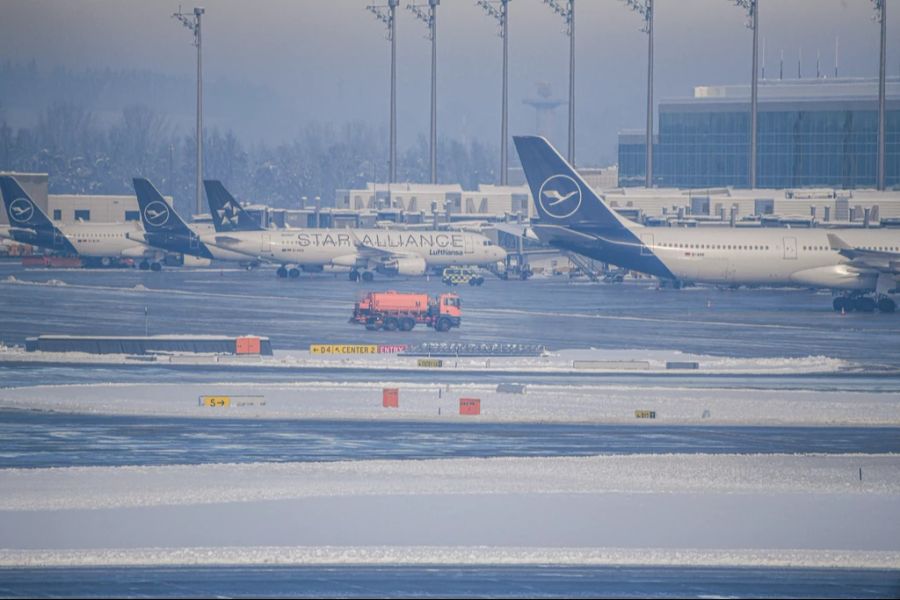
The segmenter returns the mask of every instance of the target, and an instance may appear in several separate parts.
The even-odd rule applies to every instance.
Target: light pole
[[[873,0],[877,13],[876,20],[880,22],[880,49],[878,107],[878,124],[877,189],[883,191],[886,185],[885,176],[885,106],[886,52],[886,0]]]
[[[648,188],[653,187],[653,63],[653,0],[624,0],[628,6],[641,15],[645,21],[642,31],[648,34],[648,62],[647,85],[646,136],[646,181],[645,186]]]
[[[389,183],[396,182],[396,158],[397,154],[396,147],[396,9],[400,0],[389,0],[387,5],[368,5],[366,9],[375,14],[376,18],[386,24],[388,30],[387,38],[391,43],[390,108],[390,138],[389,161]]]
[[[566,33],[569,37],[570,41],[569,89],[569,117],[568,134],[569,138],[568,149],[568,161],[574,168],[575,162],[575,0],[564,0],[565,7],[558,0],[542,0],[559,15],[563,17],[566,25]]]
[[[488,15],[494,17],[498,22],[500,36],[503,40],[502,61],[502,89],[501,112],[501,142],[500,149],[501,153],[500,166],[500,185],[505,187],[508,183],[508,38],[508,5],[511,0],[500,0],[496,1],[486,0],[476,0],[476,4],[484,9]]]
[[[750,146],[749,169],[749,187],[754,190],[757,185],[757,124],[758,104],[757,100],[758,72],[758,0],[734,0],[734,4],[747,10],[748,19],[747,26],[753,31],[752,42],[752,68],[751,91]]]
[[[418,19],[426,23],[428,30],[425,38],[431,40],[431,112],[430,135],[430,175],[432,185],[437,183],[436,151],[437,147],[437,126],[436,73],[437,62],[436,19],[436,10],[441,0],[428,0],[427,10],[425,5],[407,5],[408,9],[414,13]]]
[[[203,145],[202,132],[202,72],[201,17],[205,12],[205,8],[195,7],[192,13],[182,13],[180,7],[178,12],[171,16],[177,19],[194,34],[194,44],[197,49],[197,96],[196,119],[196,214],[203,213],[202,200],[202,178],[203,156],[202,149]]]

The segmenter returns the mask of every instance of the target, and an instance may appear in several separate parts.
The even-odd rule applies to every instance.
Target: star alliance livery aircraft
[[[281,264],[277,276],[296,278],[300,273],[298,267],[308,271],[321,271],[325,266],[349,268],[350,279],[371,281],[375,271],[390,275],[423,275],[427,271],[453,265],[477,265],[492,266],[505,259],[506,253],[483,235],[459,231],[360,229],[314,229],[292,228],[272,230],[262,229],[252,216],[243,209],[219,181],[204,181],[207,197],[217,233],[209,243],[259,260]]]
[[[822,229],[648,228],[624,218],[609,207],[543,137],[522,136],[514,139],[540,220],[531,226],[538,238],[552,246],[675,283],[702,283],[732,285],[805,286],[831,289],[840,293],[833,301],[835,311],[848,310],[894,312],[897,303],[888,294],[896,294],[900,277],[900,231],[888,229]]]
[[[1,234],[16,241],[55,251],[64,255],[81,257],[92,263],[108,266],[120,258],[142,258],[141,269],[150,269],[149,259],[158,265],[163,253],[148,247],[128,236],[141,232],[136,224],[100,224],[82,223],[70,224],[54,223],[33,201],[12,176],[0,176],[0,187],[10,223],[9,228]]]

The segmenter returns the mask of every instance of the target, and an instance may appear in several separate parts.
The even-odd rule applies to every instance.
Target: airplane
[[[897,302],[888,295],[897,293],[900,279],[900,231],[864,229],[786,229],[684,228],[646,227],[620,216],[605,203],[544,137],[516,136],[514,141],[540,220],[532,225],[535,236],[551,246],[584,255],[596,260],[670,281],[677,287],[688,282],[725,285],[803,286],[830,289],[838,294],[833,301],[834,311],[895,312]]]
[[[217,231],[213,244],[264,261],[279,263],[278,277],[297,278],[301,271],[317,272],[329,267],[348,268],[350,280],[372,281],[375,272],[390,275],[423,275],[428,271],[452,265],[493,265],[505,259],[506,252],[483,235],[474,233],[430,230],[403,231],[378,229],[318,229],[292,228],[273,230],[264,229],[245,211],[219,181],[204,181],[214,225]]]
[[[97,223],[55,224],[36,204],[12,176],[0,176],[0,187],[10,224],[0,234],[16,241],[51,250],[66,255],[83,257],[89,264],[94,263],[108,267],[121,258],[143,259],[140,266],[143,270],[150,268],[149,257],[158,263],[160,253],[130,238],[129,233],[140,231],[137,224],[101,224]]]
[[[210,234],[198,233],[189,226],[166,201],[150,181],[144,178],[134,178],[133,183],[139,206],[139,211],[144,230],[129,233],[129,238],[155,248],[204,260],[232,261],[252,266],[253,259],[244,254],[229,251],[204,241]]]

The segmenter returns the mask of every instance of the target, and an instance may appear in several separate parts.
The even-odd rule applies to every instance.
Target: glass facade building
[[[840,87],[833,83],[829,93],[817,97],[806,85],[807,96],[760,98],[758,120],[757,186],[761,188],[827,187],[846,189],[875,187],[877,167],[877,101],[875,97],[843,97],[833,92]],[[686,100],[662,102],[659,106],[659,131],[654,147],[654,185],[661,187],[694,188],[711,187],[749,187],[749,140],[750,106],[747,98],[697,97]],[[645,145],[643,132],[621,132],[618,145],[620,186],[642,186],[645,182]],[[886,187],[900,186],[900,98],[888,96],[886,115]]]

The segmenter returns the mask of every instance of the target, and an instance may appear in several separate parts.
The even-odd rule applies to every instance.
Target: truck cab
[[[455,294],[446,293],[439,296],[438,315],[434,325],[436,330],[441,331],[446,331],[453,327],[459,327],[461,322],[461,300],[459,296]]]

